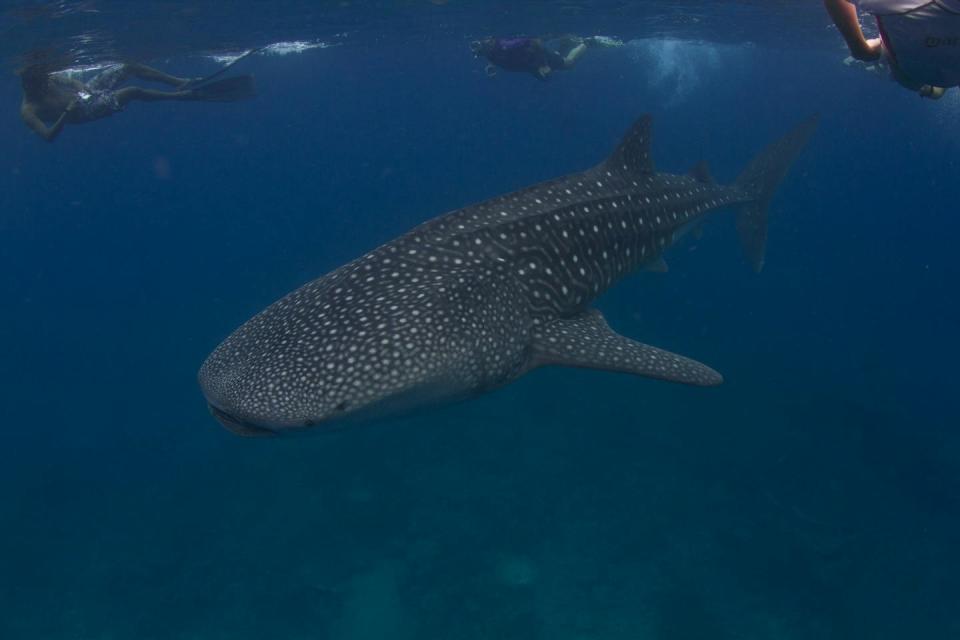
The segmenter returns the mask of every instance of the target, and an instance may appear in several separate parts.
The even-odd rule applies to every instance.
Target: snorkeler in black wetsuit
[[[166,100],[227,102],[254,96],[253,77],[248,75],[207,82],[173,76],[141,64],[126,63],[111,66],[86,83],[55,72],[42,64],[30,65],[18,71],[24,93],[20,113],[25,124],[46,141],[53,141],[59,134],[65,124],[80,124],[107,117],[122,110],[132,101],[155,101]],[[171,92],[134,86],[120,87],[130,78],[158,82],[174,87]]]
[[[577,60],[587,48],[587,42],[580,38],[568,37],[561,40],[561,48],[567,50],[563,55],[558,51],[547,47],[541,38],[523,37],[504,38],[490,37],[470,44],[475,56],[486,58],[490,63],[486,69],[488,75],[494,75],[497,68],[512,72],[527,72],[544,81],[553,71],[572,69]]]

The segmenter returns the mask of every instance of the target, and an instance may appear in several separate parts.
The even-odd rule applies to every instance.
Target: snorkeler
[[[53,70],[42,64],[32,64],[18,71],[24,93],[20,113],[25,124],[48,142],[53,141],[67,124],[82,124],[110,116],[124,109],[129,102],[170,100],[228,102],[252,97],[255,92],[252,76],[246,75],[213,80],[220,72],[205,79],[179,78],[141,64],[125,63],[111,66],[86,83]],[[132,78],[170,85],[175,90],[160,90],[133,86],[121,87],[125,82]]]
[[[923,97],[938,99],[944,95],[946,89],[960,84],[960,0],[824,0],[824,5],[847,44],[853,58],[863,61],[882,61],[889,66],[892,76],[898,83]],[[859,24],[857,7],[875,15],[881,38],[866,39]]]
[[[582,38],[575,36],[567,36],[555,39],[556,48],[547,45],[542,38],[524,37],[502,38],[490,37],[471,43],[471,49],[476,57],[484,57],[489,63],[485,69],[488,76],[494,76],[498,68],[506,71],[530,73],[541,80],[546,80],[553,71],[572,69],[587,48],[592,46],[607,47],[622,46],[621,41],[601,36]]]

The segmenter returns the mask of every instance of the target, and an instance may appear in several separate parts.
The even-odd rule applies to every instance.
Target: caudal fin
[[[753,199],[741,205],[736,217],[736,225],[744,252],[752,267],[758,272],[762,269],[764,262],[768,222],[768,210],[770,202],[777,188],[791,167],[796,157],[805,146],[818,124],[819,116],[814,115],[800,124],[787,134],[760,152],[744,170],[736,180],[735,185]]]

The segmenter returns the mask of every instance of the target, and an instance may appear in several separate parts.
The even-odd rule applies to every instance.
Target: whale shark
[[[651,117],[638,118],[609,158],[585,171],[550,180],[438,216],[281,298],[239,327],[210,354],[199,370],[199,382],[211,412],[227,429],[242,436],[267,436],[333,428],[482,394],[512,382],[540,366],[564,366],[613,371],[689,385],[712,386],[722,383],[722,375],[700,362],[617,334],[590,303],[619,280],[641,269],[662,270],[664,251],[713,212],[733,208],[737,231],[747,259],[757,272],[763,267],[769,206],[774,193],[818,124],[813,116],[760,152],[732,184],[717,184],[703,162],[685,175],[656,172],[651,154]]]

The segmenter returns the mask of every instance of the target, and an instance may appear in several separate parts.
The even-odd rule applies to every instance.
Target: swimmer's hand
[[[67,117],[76,107],[78,103],[78,98],[73,98],[67,105],[52,126],[48,127],[34,117],[36,122],[32,125],[28,120],[28,125],[47,142],[53,142],[59,135],[67,121]]]
[[[878,60],[882,57],[883,49],[882,40],[879,38],[872,38],[874,39],[865,40],[863,49],[858,51],[852,51],[854,57],[859,60],[866,61],[874,61]]]

